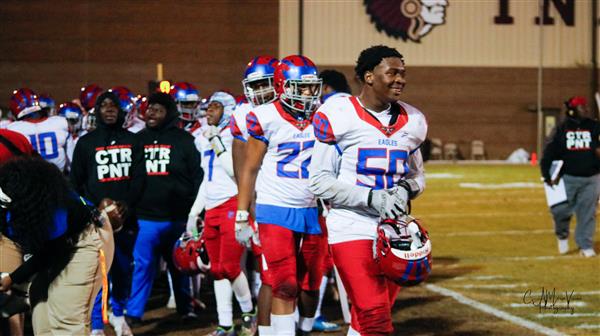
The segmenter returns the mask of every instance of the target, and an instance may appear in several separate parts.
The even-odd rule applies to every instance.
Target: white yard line
[[[600,324],[589,324],[585,323],[583,324],[579,324],[581,325],[576,326],[576,328],[581,329],[600,329]]]
[[[478,280],[483,281],[490,280],[505,279],[509,279],[505,276],[489,275],[484,275],[480,276],[461,277],[457,277],[450,280]]]
[[[426,220],[432,218],[462,218],[466,217],[471,218],[471,217],[484,218],[503,218],[508,217],[512,218],[517,217],[526,217],[530,218],[534,216],[539,216],[548,215],[549,217],[549,212],[544,211],[532,212],[527,212],[509,213],[505,211],[503,212],[489,212],[475,213],[463,212],[437,213],[427,214],[421,217]]]
[[[463,188],[480,189],[492,190],[501,189],[511,189],[534,188],[542,188],[543,184],[539,182],[514,182],[512,183],[502,183],[498,184],[494,183],[459,183],[459,187]]]
[[[574,314],[566,313],[561,313],[557,314],[549,313],[547,314],[536,314],[535,316],[538,318],[563,318],[584,317],[600,317],[600,313],[572,313]]]
[[[510,322],[516,325],[550,336],[565,336],[567,335],[558,331],[508,313],[485,304],[468,298],[457,292],[432,284],[426,284],[425,287],[431,291],[446,296],[451,297],[460,303],[464,304],[473,308],[492,315],[496,317]]]

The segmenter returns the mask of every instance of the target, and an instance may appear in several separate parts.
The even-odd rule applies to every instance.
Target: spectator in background
[[[146,112],[146,128],[135,135],[144,149],[146,173],[144,191],[136,206],[139,230],[134,247],[134,270],[131,293],[127,308],[127,315],[130,323],[139,324],[144,313],[145,306],[150,294],[156,270],[158,254],[161,254],[167,263],[173,282],[177,312],[184,317],[194,317],[191,305],[190,278],[179,273],[172,263],[172,250],[176,241],[185,230],[188,214],[198,192],[203,176],[200,164],[200,156],[194,144],[194,137],[187,132],[177,127],[178,117],[177,107],[172,97],[164,93],[154,93],[148,99],[148,108]]]
[[[545,183],[551,185],[557,184],[559,182],[551,180],[550,168],[553,160],[562,160],[563,164],[560,175],[564,182],[567,196],[567,202],[558,204],[550,208],[553,217],[556,235],[558,239],[559,254],[566,254],[569,249],[568,239],[569,233],[569,223],[574,212],[578,221],[575,231],[575,242],[579,246],[581,256],[592,257],[596,255],[593,245],[593,239],[596,227],[596,212],[600,191],[600,146],[599,142],[600,130],[600,123],[588,117],[587,102],[584,97],[576,96],[565,102],[566,110],[566,119],[556,127],[544,149],[543,157],[541,161],[541,171]]]
[[[344,74],[338,71],[334,70],[323,70],[319,75],[323,82],[322,91],[321,102],[324,103],[328,99],[332,97],[347,97],[351,96],[351,89]]]
[[[12,157],[24,155],[30,155],[34,153],[32,146],[22,134],[8,130],[0,129],[0,165]],[[22,257],[21,252],[11,239],[4,237],[0,234],[0,272],[5,272],[9,273],[15,270],[22,262]],[[19,313],[8,318],[8,334],[15,336],[19,336],[24,334],[24,313]],[[0,329],[0,333],[6,332]]]
[[[33,308],[32,319],[33,332],[37,335],[88,335],[90,331],[90,316],[93,300],[103,282],[103,271],[111,265],[113,254],[113,244],[111,224],[104,212],[100,215],[82,198],[72,191],[62,173],[53,165],[37,157],[23,157],[8,161],[0,166],[0,227],[2,234],[7,236],[17,244],[24,254],[31,254],[27,260],[9,275],[0,279],[0,293],[10,290],[14,284],[23,284],[34,276],[29,291],[30,302]]]
[[[74,151],[70,177],[73,185],[78,192],[97,206],[103,198],[110,198],[116,201],[125,219],[125,227],[115,234],[115,261],[110,271],[112,285],[111,295],[112,314],[109,319],[118,336],[133,334],[124,319],[124,311],[131,286],[131,276],[133,269],[133,249],[137,225],[134,213],[126,209],[134,209],[142,190],[145,176],[142,150],[134,134],[123,128],[126,112],[119,106],[119,101],[115,93],[106,91],[98,97],[94,110],[97,111],[96,128],[82,137],[77,143]],[[101,314],[101,292],[97,297],[92,316],[92,334],[103,335],[104,325]]]

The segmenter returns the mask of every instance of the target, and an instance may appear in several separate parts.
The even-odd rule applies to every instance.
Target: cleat
[[[239,334],[241,336],[254,336],[256,333],[258,328],[257,321],[256,311],[255,311],[251,313],[243,313],[242,316],[242,323],[241,328]]]
[[[312,331],[327,332],[332,332],[339,331],[342,329],[341,328],[338,324],[326,321],[323,317],[324,316],[320,316],[315,319],[315,320]]]
[[[232,326],[228,328],[227,329],[220,326],[216,328],[216,330],[206,336],[235,336],[235,330],[233,326]]]

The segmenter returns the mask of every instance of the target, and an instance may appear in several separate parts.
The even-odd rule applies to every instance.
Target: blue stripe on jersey
[[[243,142],[246,143],[247,141],[243,136],[233,135],[234,138]]]
[[[334,144],[335,148],[340,156],[341,156],[343,152],[342,151],[338,144],[336,144],[338,143]]]
[[[299,232],[311,234],[321,234],[321,229],[318,220],[318,211],[316,207],[306,208],[292,208],[262,204],[256,204],[256,221],[260,224],[273,224],[278,225],[296,232]]]

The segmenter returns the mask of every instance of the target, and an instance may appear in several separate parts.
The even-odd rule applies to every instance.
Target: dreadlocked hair
[[[391,57],[395,57],[399,58],[404,62],[403,56],[394,48],[382,45],[377,45],[363,50],[360,54],[356,63],[355,70],[356,76],[361,83],[364,83],[364,76],[367,71],[371,71],[385,58]]]
[[[15,238],[26,253],[34,253],[40,251],[49,236],[49,231],[52,226],[56,209],[65,208],[69,194],[68,182],[56,166],[38,157],[23,157],[13,158],[0,166],[0,188],[13,200],[8,204],[7,209],[10,213],[10,227]]]

